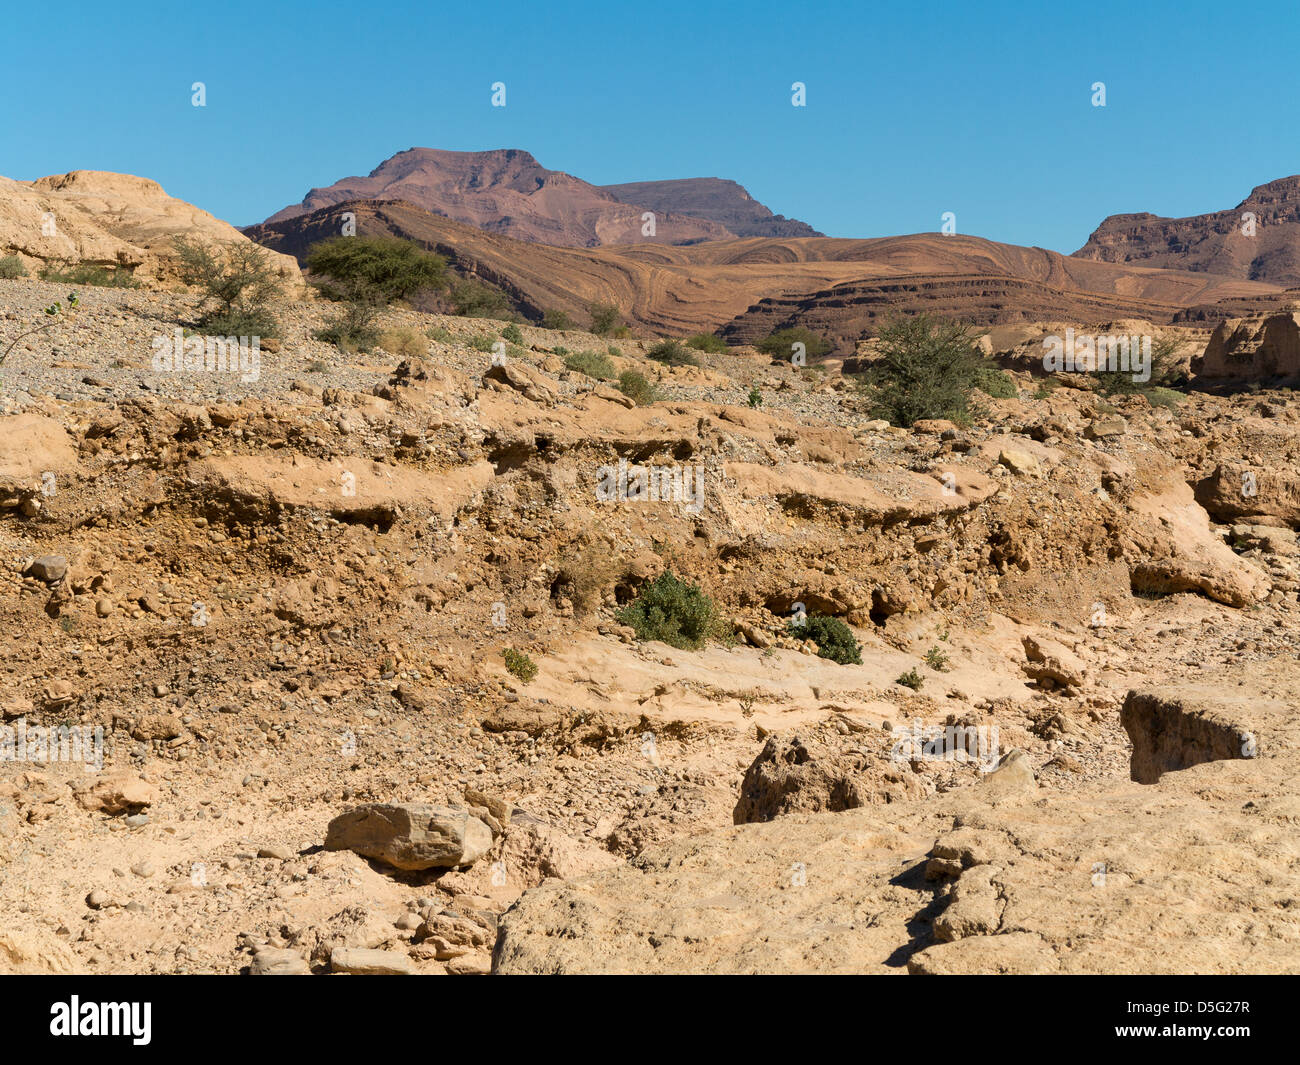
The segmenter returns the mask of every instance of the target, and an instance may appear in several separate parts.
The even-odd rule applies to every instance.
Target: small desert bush
[[[602,353],[589,350],[584,350],[567,356],[564,361],[567,368],[600,380],[613,380],[617,378],[618,374],[614,365],[608,356]]]
[[[484,336],[475,336],[469,340],[469,346],[474,350],[486,353],[493,351],[494,340],[490,337]]]
[[[1172,410],[1178,408],[1187,398],[1186,394],[1166,387],[1157,386],[1143,393],[1148,402],[1154,407],[1164,407]]]
[[[38,271],[38,277],[44,281],[100,287],[119,288],[138,288],[139,284],[128,270],[107,267],[90,263],[71,264],[65,261],[49,262]]]
[[[895,682],[918,692],[923,686],[925,678],[914,668],[899,676]]]
[[[763,402],[763,398],[762,393],[758,386],[752,386],[747,398],[748,405],[752,408],[757,408],[761,406]]]
[[[1141,382],[1133,380],[1133,372],[1120,370],[1112,371],[1104,370],[1096,371],[1093,377],[1099,390],[1106,395],[1122,395],[1143,394],[1149,399],[1152,392],[1158,390],[1164,393],[1172,392],[1171,386],[1185,384],[1187,377],[1177,357],[1178,342],[1172,336],[1153,339],[1151,350],[1150,379]]]
[[[484,318],[504,318],[510,316],[511,308],[509,299],[503,291],[483,283],[471,280],[464,280],[452,286],[450,300],[454,313],[458,316]]]
[[[721,617],[713,600],[696,585],[683,581],[667,571],[643,587],[634,601],[617,613],[618,620],[634,629],[639,640],[658,640],[680,649],[697,650],[711,638],[725,638],[732,627]]]
[[[442,326],[435,326],[426,330],[426,336],[433,341],[448,344],[453,341],[453,335],[450,330]]]
[[[686,341],[686,345],[691,348],[700,351],[717,354],[725,353],[728,349],[726,343],[715,335],[702,333],[692,336]]]
[[[932,669],[939,672],[946,672],[947,670],[949,661],[948,656],[941,648],[935,646],[928,649],[925,656],[925,662]]]
[[[861,648],[848,625],[838,618],[817,614],[808,614],[799,625],[792,620],[788,625],[788,633],[796,638],[812,640],[818,646],[818,656],[843,664],[861,664]]]
[[[16,255],[8,255],[0,258],[0,279],[14,279],[27,276],[28,272],[21,259]]]
[[[657,390],[639,371],[627,370],[619,374],[618,389],[640,406],[649,405],[655,402],[660,398]]]
[[[574,324],[571,318],[566,312],[556,309],[549,309],[543,312],[542,321],[542,327],[549,330],[566,331],[573,329]]]
[[[524,337],[517,324],[512,322],[505,327],[501,332],[501,337],[507,341],[514,344],[521,345],[524,343]]]
[[[757,347],[760,352],[787,362],[795,354],[795,344],[803,344],[805,357],[814,358],[828,354],[833,346],[824,338],[805,327],[791,327],[776,331],[758,342]]]
[[[350,300],[343,304],[338,314],[313,334],[315,339],[333,344],[345,353],[368,352],[379,343],[380,333],[376,325],[380,308],[379,304],[362,300]]]
[[[502,651],[507,670],[525,684],[531,682],[535,677],[538,671],[538,667],[528,654],[512,648],[507,648]]]
[[[1006,371],[992,366],[986,366],[979,369],[976,376],[976,386],[988,396],[997,399],[1013,399],[1018,397],[1018,389],[1014,380]]]
[[[878,338],[878,359],[864,377],[865,386],[871,400],[873,416],[886,419],[895,425],[907,427],[922,419],[947,418],[959,423],[969,420],[973,392],[986,365],[975,347],[971,328],[961,323],[937,319],[923,313],[909,318],[895,318],[884,327]]]
[[[428,350],[427,337],[411,327],[399,327],[386,330],[379,334],[377,345],[388,353],[406,358],[414,358],[424,356]]]
[[[664,339],[652,346],[647,353],[648,358],[669,366],[699,366],[699,360],[680,341],[673,339]]]
[[[616,305],[598,302],[591,305],[589,309],[589,313],[591,320],[591,332],[597,335],[603,336],[611,334],[618,328],[621,318],[621,311]]]
[[[202,292],[204,309],[198,322],[200,329],[222,335],[273,337],[279,334],[278,325],[269,305],[283,293],[281,276],[267,250],[249,241],[206,244],[181,236],[172,240],[179,259],[179,272],[183,281],[198,288]]]

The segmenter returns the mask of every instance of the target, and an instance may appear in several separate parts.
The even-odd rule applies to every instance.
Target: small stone
[[[330,955],[331,970],[337,973],[347,973],[357,975],[409,975],[414,973],[409,957],[399,952],[375,949],[353,948],[335,948]]]
[[[67,575],[68,565],[66,557],[55,555],[48,555],[34,559],[26,569],[25,573],[49,584],[63,579]]]

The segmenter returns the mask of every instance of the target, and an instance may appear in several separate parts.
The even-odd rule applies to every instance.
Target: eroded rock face
[[[492,833],[488,826],[464,809],[417,803],[404,804],[373,804],[356,808],[331,820],[325,840],[326,850],[350,850],[365,857],[382,861],[398,869],[415,871],[433,868],[448,868],[471,865],[492,846]]]
[[[906,768],[862,754],[836,754],[809,743],[796,735],[782,736],[771,736],[745,775],[733,816],[736,824],[768,821],[792,813],[835,812],[922,796],[926,790]]]
[[[979,786],[908,802],[750,824],[653,847],[626,867],[575,882],[543,885],[528,892],[502,921],[494,959],[498,972],[888,972],[905,968],[912,973],[1293,972],[1300,916],[1290,902],[1300,888],[1293,779],[1300,766],[1300,682],[1293,660],[1284,658],[1160,693],[1133,693],[1125,709],[1126,724],[1135,735],[1134,777],[1151,779],[1153,766],[1164,770],[1154,784],[1090,785],[1066,795],[1037,789],[990,798]],[[1250,733],[1258,736],[1258,758],[1235,756],[1227,740]]]
[[[1283,313],[1242,319],[1227,319],[1216,328],[1205,351],[1200,371],[1202,377],[1211,380],[1263,381],[1272,378],[1290,378],[1300,375],[1300,314]]]

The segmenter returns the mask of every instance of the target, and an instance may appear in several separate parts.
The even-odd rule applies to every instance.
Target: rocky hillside
[[[621,202],[642,206],[656,212],[682,214],[719,223],[736,237],[810,237],[822,235],[806,223],[778,215],[751,197],[747,190],[734,181],[715,178],[695,178],[674,180],[635,182],[601,187]]]
[[[746,349],[673,369],[647,359],[639,340],[607,353],[613,371],[640,371],[660,392],[648,406],[565,364],[567,354],[608,342],[524,325],[499,366],[488,350],[502,323],[391,311],[382,323],[396,352],[346,355],[312,337],[331,311],[317,301],[280,306],[284,337],[254,377],[153,369],[151,340],[194,314],[189,294],[85,289],[76,312],[9,354],[0,399],[0,599],[8,621],[0,725],[30,738],[61,726],[102,731],[102,765],[11,758],[0,766],[0,972],[302,972],[878,971],[883,972],[1295,971],[1296,635],[1300,625],[1300,406],[1290,392],[1179,396],[1164,405],[1015,378],[1016,389],[968,426],[922,421],[908,431],[872,419],[862,394],[833,372],[769,365]],[[665,571],[701,585],[735,633],[691,651],[639,638],[619,611]],[[692,474],[692,500],[601,496],[618,463]],[[14,337],[64,289],[25,279],[0,282],[0,328]],[[835,663],[796,625],[797,606],[842,620],[861,644],[860,663]],[[958,727],[990,742],[956,751],[932,739]]]
[[[0,256],[16,254],[31,273],[48,264],[99,266],[128,274],[136,283],[156,286],[174,283],[176,262],[171,239],[182,235],[206,243],[244,242],[248,239],[230,225],[185,202],[167,195],[157,183],[145,178],[107,172],[80,170],[23,183],[0,177]],[[301,283],[298,265],[291,257],[280,256],[277,263],[286,281]]]
[[[973,237],[929,234],[862,240],[819,237],[714,241],[679,248],[645,244],[584,250],[517,241],[443,218],[402,202],[351,202],[247,229],[248,236],[277,251],[301,257],[315,241],[339,234],[345,212],[353,215],[358,233],[402,236],[446,256],[456,274],[489,282],[503,290],[523,317],[539,322],[545,309],[558,309],[585,323],[591,302],[613,302],[631,323],[643,331],[686,334],[717,331],[736,342],[750,341],[789,324],[805,324],[831,338],[847,354],[856,340],[872,334],[881,315],[893,310],[930,310],[988,324],[1061,317],[1093,324],[1128,315],[1167,323],[1182,307],[1232,298],[1265,298],[1280,291],[1274,286],[1195,273],[1088,262],[1040,249],[1001,244]]]
[[[1129,263],[1208,273],[1288,287],[1300,286],[1300,174],[1259,185],[1236,208],[1185,218],[1167,218],[1148,213],[1113,215],[1103,221],[1074,256],[1109,263]]]

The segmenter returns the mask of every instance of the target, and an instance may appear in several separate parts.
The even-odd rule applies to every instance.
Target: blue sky
[[[735,178],[770,208],[839,237],[937,231],[944,211],[956,212],[958,232],[1073,252],[1106,214],[1147,210],[1174,217],[1232,207],[1257,184],[1300,171],[1300,22],[1292,5],[1100,0],[1090,3],[719,3],[708,0],[631,5],[565,2],[409,3],[267,2],[125,3],[14,4],[6,9],[6,103],[0,134],[0,175],[25,179],[82,168],[134,173],[158,180],[167,191],[236,224],[249,224],[345,175],[367,173],[392,153],[415,145],[469,151],[513,146],[531,151],[541,163],[598,184],[703,175]],[[507,107],[492,108],[490,85],[506,82]],[[191,107],[191,84],[206,83],[207,107]],[[794,81],[807,84],[807,107],[790,106]],[[1106,84],[1107,107],[1093,107],[1091,85]]]

